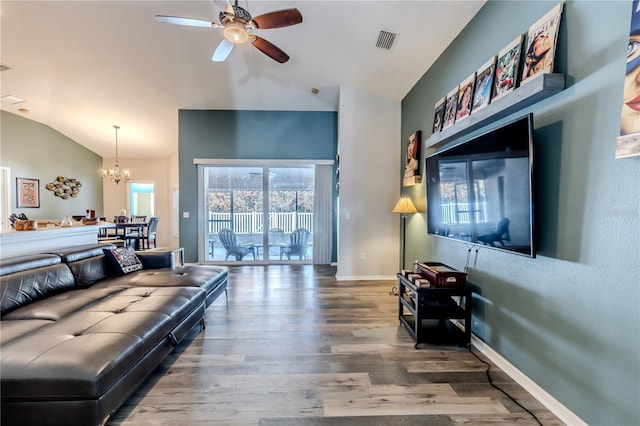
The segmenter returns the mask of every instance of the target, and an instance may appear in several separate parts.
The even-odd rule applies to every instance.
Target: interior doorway
[[[155,184],[152,182],[131,182],[129,185],[129,208],[132,216],[146,216],[147,220],[151,217],[155,215]]]

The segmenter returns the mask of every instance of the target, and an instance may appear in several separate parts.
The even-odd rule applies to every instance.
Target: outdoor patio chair
[[[244,257],[250,253],[252,254],[254,260],[256,260],[256,247],[252,244],[237,244],[236,235],[234,231],[230,229],[221,229],[218,233],[219,239],[226,251],[225,262],[229,256],[234,256],[237,261],[241,261]]]
[[[306,229],[302,228],[298,228],[291,232],[290,237],[290,242],[288,246],[281,248],[280,259],[286,254],[288,259],[290,260],[292,255],[298,255],[300,260],[307,259],[307,253],[311,236],[311,233]]]

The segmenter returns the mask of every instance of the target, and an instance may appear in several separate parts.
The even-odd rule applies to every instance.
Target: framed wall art
[[[459,86],[457,86],[449,92],[446,97],[445,106],[444,119],[442,128],[443,130],[453,125],[455,121],[457,109],[457,104],[458,92]]]
[[[437,101],[435,105],[435,111],[433,125],[432,133],[436,133],[442,130],[443,123],[444,119],[444,115],[445,103],[446,98],[443,97]]]
[[[407,141],[407,156],[405,166],[403,182],[403,186],[409,186],[421,183],[422,179],[419,168],[420,162],[420,145],[421,131],[417,131],[410,135]]]
[[[459,86],[458,95],[456,115],[456,122],[470,115],[472,110],[474,90],[476,76],[476,72],[475,72],[461,82]]]
[[[39,187],[39,179],[23,178],[16,178],[16,208],[40,208]]]
[[[549,73],[553,72],[556,48],[559,28],[563,5],[564,4],[560,3],[544,16],[530,27],[527,36],[527,47],[523,54],[524,56],[524,64],[522,78],[522,83],[529,81],[529,78],[541,73]]]
[[[494,83],[493,98],[494,100],[504,95],[513,91],[517,86],[517,81],[522,47],[523,35],[520,35],[499,52],[497,59]]]
[[[476,78],[474,98],[472,112],[478,111],[490,103],[492,91],[493,81],[495,70],[496,56],[492,57],[476,71]]]
[[[640,75],[640,1],[634,0],[632,4],[630,29],[627,54],[626,71],[624,79],[624,85],[623,98],[621,104],[621,119],[620,132],[616,139],[615,159],[632,158],[636,158],[640,157],[640,104],[640,90],[638,90],[637,80]]]

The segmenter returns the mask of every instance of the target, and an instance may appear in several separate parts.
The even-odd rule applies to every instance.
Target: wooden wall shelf
[[[491,123],[562,91],[565,87],[565,75],[556,73],[542,74],[527,81],[512,92],[507,94],[467,117],[440,132],[433,134],[424,141],[424,148],[437,147],[453,140],[464,136]]]

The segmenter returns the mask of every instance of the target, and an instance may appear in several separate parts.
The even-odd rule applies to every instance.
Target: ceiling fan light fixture
[[[234,44],[244,44],[248,42],[250,37],[244,25],[236,22],[233,22],[226,25],[223,31],[223,35],[225,39]]]

